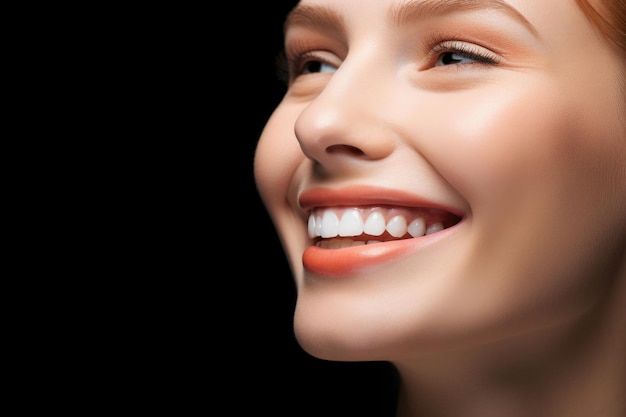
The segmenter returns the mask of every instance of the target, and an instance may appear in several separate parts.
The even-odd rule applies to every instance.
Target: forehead
[[[523,13],[516,8],[515,1],[507,0],[390,0],[386,1],[376,0],[344,0],[340,1],[322,0],[302,0],[289,14],[285,23],[286,30],[293,26],[305,26],[318,29],[329,29],[344,28],[346,24],[356,19],[365,18],[373,22],[384,21],[391,26],[403,26],[425,18],[477,11],[497,11],[513,19],[527,27],[530,31],[536,34],[536,30]],[[544,0],[540,3],[545,6],[553,0]],[[516,0],[523,5],[524,1]]]
[[[570,35],[582,32],[595,32],[595,28],[579,6],[576,0],[404,0],[301,0],[288,16],[285,23],[285,31],[294,26],[322,30],[328,29],[345,34],[346,28],[355,25],[364,25],[367,30],[383,23],[387,28],[415,24],[426,18],[474,13],[475,16],[486,16],[487,11],[496,16],[505,16],[513,21],[522,25],[537,37],[541,31],[541,36],[552,37],[558,40],[567,40]]]

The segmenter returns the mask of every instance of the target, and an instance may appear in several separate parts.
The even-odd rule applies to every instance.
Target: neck
[[[488,346],[459,352],[442,354],[413,361],[394,362],[400,377],[397,417],[583,417],[591,416],[618,417],[626,415],[626,320],[626,268],[622,269],[614,285],[594,310],[583,316],[547,329],[493,343]]]

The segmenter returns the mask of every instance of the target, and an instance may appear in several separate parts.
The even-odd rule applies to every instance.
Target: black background
[[[107,361],[108,373],[116,373],[116,386],[126,400],[133,398],[131,409],[151,409],[175,415],[250,415],[391,417],[395,395],[391,370],[387,363],[347,363],[323,361],[310,356],[297,345],[292,328],[295,289],[285,257],[275,231],[257,193],[253,175],[254,148],[265,123],[286,90],[284,84],[276,78],[275,58],[282,49],[282,22],[296,1],[281,1],[223,2],[201,7],[163,9],[143,19],[132,46],[127,48],[128,59],[141,65],[132,78],[135,101],[120,104],[137,110],[133,132],[143,139],[132,152],[139,171],[126,191],[143,202],[132,218],[139,223],[143,250],[135,249],[136,285],[125,285],[132,311],[124,320],[120,354]]]
[[[344,363],[323,361],[309,356],[297,345],[292,328],[295,288],[279,240],[256,191],[253,174],[254,149],[262,128],[286,89],[275,73],[275,57],[282,48],[282,22],[296,1],[271,1],[126,4],[79,11],[68,20],[80,22],[77,32],[62,28],[72,43],[58,61],[41,63],[40,73],[57,64],[62,78],[49,77],[59,95],[66,87],[76,89],[45,102],[65,98],[75,102],[70,112],[60,104],[54,110],[70,133],[78,133],[70,151],[64,141],[67,132],[53,130],[62,139],[44,139],[48,147],[60,150],[49,159],[68,173],[58,185],[52,173],[42,180],[54,183],[50,194],[66,187],[65,180],[80,184],[68,204],[60,205],[65,195],[49,202],[66,216],[51,222],[61,230],[77,228],[59,237],[75,241],[67,247],[56,236],[34,236],[35,244],[51,243],[51,257],[32,256],[32,262],[52,273],[42,275],[44,286],[27,278],[49,303],[36,310],[37,323],[47,330],[19,324],[32,339],[16,342],[29,348],[15,363],[20,378],[11,382],[14,389],[26,391],[32,401],[19,403],[61,412],[80,410],[79,414],[149,414],[173,416],[389,416],[393,401],[392,375],[385,363]],[[18,304],[16,312],[30,314],[30,306]],[[48,295],[48,286],[57,288]]]
[[[238,19],[245,10],[245,23],[234,25],[232,38],[222,38],[233,57],[233,62],[222,62],[216,57],[216,66],[226,72],[233,69],[226,87],[236,91],[233,98],[228,91],[226,100],[233,99],[235,104],[222,117],[231,119],[221,140],[232,141],[224,161],[235,161],[234,181],[243,182],[232,186],[237,196],[244,227],[229,257],[234,260],[229,273],[221,273],[222,278],[234,280],[226,286],[231,294],[217,294],[216,298],[229,304],[222,316],[228,323],[228,331],[221,333],[230,351],[224,358],[214,357],[210,361],[226,368],[226,398],[232,398],[231,411],[243,406],[252,412],[297,416],[389,416],[392,409],[393,388],[388,365],[381,363],[344,363],[323,361],[309,356],[298,346],[293,335],[292,320],[295,291],[285,257],[269,218],[259,200],[253,180],[252,163],[255,145],[265,122],[285,91],[284,85],[276,77],[274,60],[282,46],[282,22],[296,1],[250,2],[239,10]]]

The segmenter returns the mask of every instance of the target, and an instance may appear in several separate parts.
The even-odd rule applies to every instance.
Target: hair
[[[598,29],[608,42],[614,45],[619,54],[621,54],[621,90],[625,99],[622,106],[623,121],[626,126],[626,0],[575,0],[587,17]]]
[[[576,0],[578,4],[587,16],[607,39],[618,47],[623,52],[623,56],[626,61],[626,3],[622,0]]]

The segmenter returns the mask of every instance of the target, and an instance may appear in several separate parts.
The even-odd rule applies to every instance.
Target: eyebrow
[[[298,5],[288,14],[284,24],[284,31],[293,26],[297,26],[321,29],[332,32],[336,35],[342,38],[346,37],[344,20],[340,14],[332,8],[323,6],[316,6]]]
[[[482,10],[492,9],[502,11],[526,27],[533,35],[538,36],[536,28],[515,8],[503,0],[408,0],[400,4],[393,6],[388,15],[391,22],[396,25],[404,25],[428,16],[440,16],[461,11]],[[300,26],[328,30],[343,38],[346,37],[344,21],[341,15],[330,7],[318,6],[298,5],[288,14],[283,27],[285,32],[290,26]]]
[[[492,9],[501,11],[514,19],[531,31],[533,35],[538,36],[536,28],[515,8],[503,0],[409,0],[392,7],[388,15],[390,20],[397,25],[403,25],[427,16],[438,16],[455,13],[461,11],[484,10]]]

